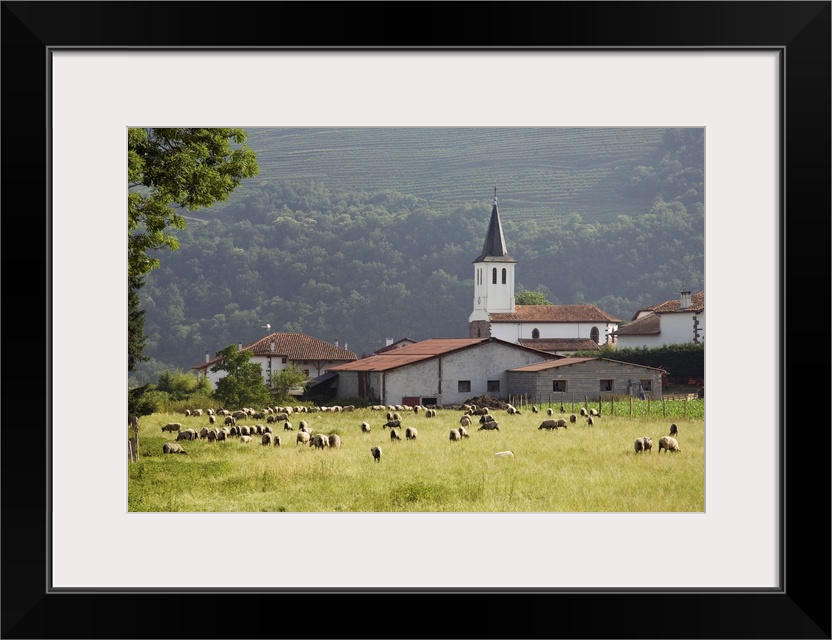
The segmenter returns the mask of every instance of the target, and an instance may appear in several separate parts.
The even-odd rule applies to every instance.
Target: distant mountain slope
[[[647,204],[624,189],[637,166],[656,164],[661,157],[664,128],[377,128],[250,128],[248,144],[256,151],[261,170],[258,179],[242,186],[234,197],[239,198],[260,184],[276,181],[321,182],[333,190],[392,190],[412,194],[438,208],[486,200],[496,186],[507,220],[521,222],[530,218],[545,221],[562,219],[572,213],[579,213],[585,221],[605,221],[620,214],[639,215]]]

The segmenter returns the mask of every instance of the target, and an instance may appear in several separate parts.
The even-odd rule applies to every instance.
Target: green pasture
[[[671,421],[661,415],[635,416],[602,414],[591,428],[582,417],[565,429],[539,430],[547,405],[538,414],[525,407],[518,416],[502,410],[493,410],[500,431],[477,431],[478,421],[468,428],[470,438],[451,443],[448,432],[458,426],[462,411],[441,408],[433,418],[422,413],[402,412],[401,441],[391,441],[386,412],[363,409],[345,413],[325,412],[294,414],[290,418],[295,430],[285,431],[282,424],[270,425],[281,439],[281,447],[262,446],[258,435],[245,445],[236,437],[226,442],[182,441],[187,455],[162,454],[163,443],[175,440],[175,434],[163,433],[160,427],[173,421],[198,430],[209,425],[208,418],[162,412],[140,419],[139,461],[128,465],[128,509],[132,512],[679,512],[704,512],[704,418],[672,418],[678,426],[680,453],[658,453],[658,438],[668,434]],[[315,432],[340,434],[342,448],[319,450],[296,444],[297,424],[303,418]],[[635,454],[633,439],[647,435],[653,438],[653,452]],[[416,440],[406,441],[403,431],[408,425],[419,430]],[[381,446],[382,459],[375,463],[369,449]],[[262,420],[239,420],[237,425],[267,424]],[[513,451],[514,458],[494,457],[499,451]],[[563,415],[557,405],[553,418],[568,417],[571,407]],[[362,434],[360,424],[368,421],[372,432]]]

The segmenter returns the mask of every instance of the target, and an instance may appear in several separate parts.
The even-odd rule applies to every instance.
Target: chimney
[[[348,350],[348,342],[345,341],[344,349],[347,350]]]
[[[334,345],[337,349],[339,346],[339,339],[336,337],[334,341]]]
[[[239,343],[238,344],[238,351],[242,351],[242,346],[243,346],[241,342]]]
[[[270,349],[271,353],[274,353],[276,349],[276,343],[273,337],[270,342]]]
[[[209,352],[206,351],[205,354],[205,361],[206,363],[210,361],[210,356]]]
[[[691,291],[687,290],[681,292],[680,306],[680,310],[688,309],[691,305]]]
[[[386,338],[386,346],[389,346],[393,344],[394,340],[394,338]]]

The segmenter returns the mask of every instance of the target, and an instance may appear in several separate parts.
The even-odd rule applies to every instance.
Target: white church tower
[[[469,317],[469,337],[491,337],[489,313],[515,313],[515,272],[516,260],[508,255],[504,238],[497,205],[496,186],[493,205],[482,253],[474,261],[474,290],[473,311]]]

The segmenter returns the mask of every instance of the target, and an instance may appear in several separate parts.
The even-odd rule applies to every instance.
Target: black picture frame
[[[13,356],[7,352],[2,436],[2,541],[2,638],[464,637],[677,638],[830,638],[830,437],[824,393],[816,410],[812,387],[795,382],[815,376],[806,367],[822,339],[809,330],[801,366],[793,344],[791,361],[786,350],[787,311],[820,305],[826,314],[829,286],[805,305],[787,291],[813,291],[820,257],[829,258],[830,240],[830,2],[581,2],[497,3],[89,2],[2,2],[3,166],[5,300],[11,303],[3,317]],[[63,420],[73,420],[66,408],[51,407],[49,328],[49,109],[50,50],[63,47],[86,49],[256,47],[517,49],[536,48],[670,49],[774,49],[780,52],[782,78],[781,249],[782,309],[776,346],[782,368],[779,388],[764,391],[780,395],[781,489],[784,507],[780,527],[782,544],[781,589],[724,591],[688,589],[666,592],[577,590],[564,593],[495,591],[443,592],[416,589],[397,593],[351,591],[287,594],[222,592],[172,593],[145,591],[58,594],[49,592],[47,557],[49,458],[41,455],[43,439]],[[495,544],[494,558],[528,563],[527,546],[505,541]],[[788,370],[792,370],[792,410],[786,411]],[[79,357],[94,357],[95,345],[79,345]],[[742,471],[742,452],[737,450],[737,470]],[[661,562],[657,548],[648,561]],[[44,320],[33,331],[32,317]],[[25,403],[26,413],[10,410]],[[312,602],[325,602],[319,614]]]

